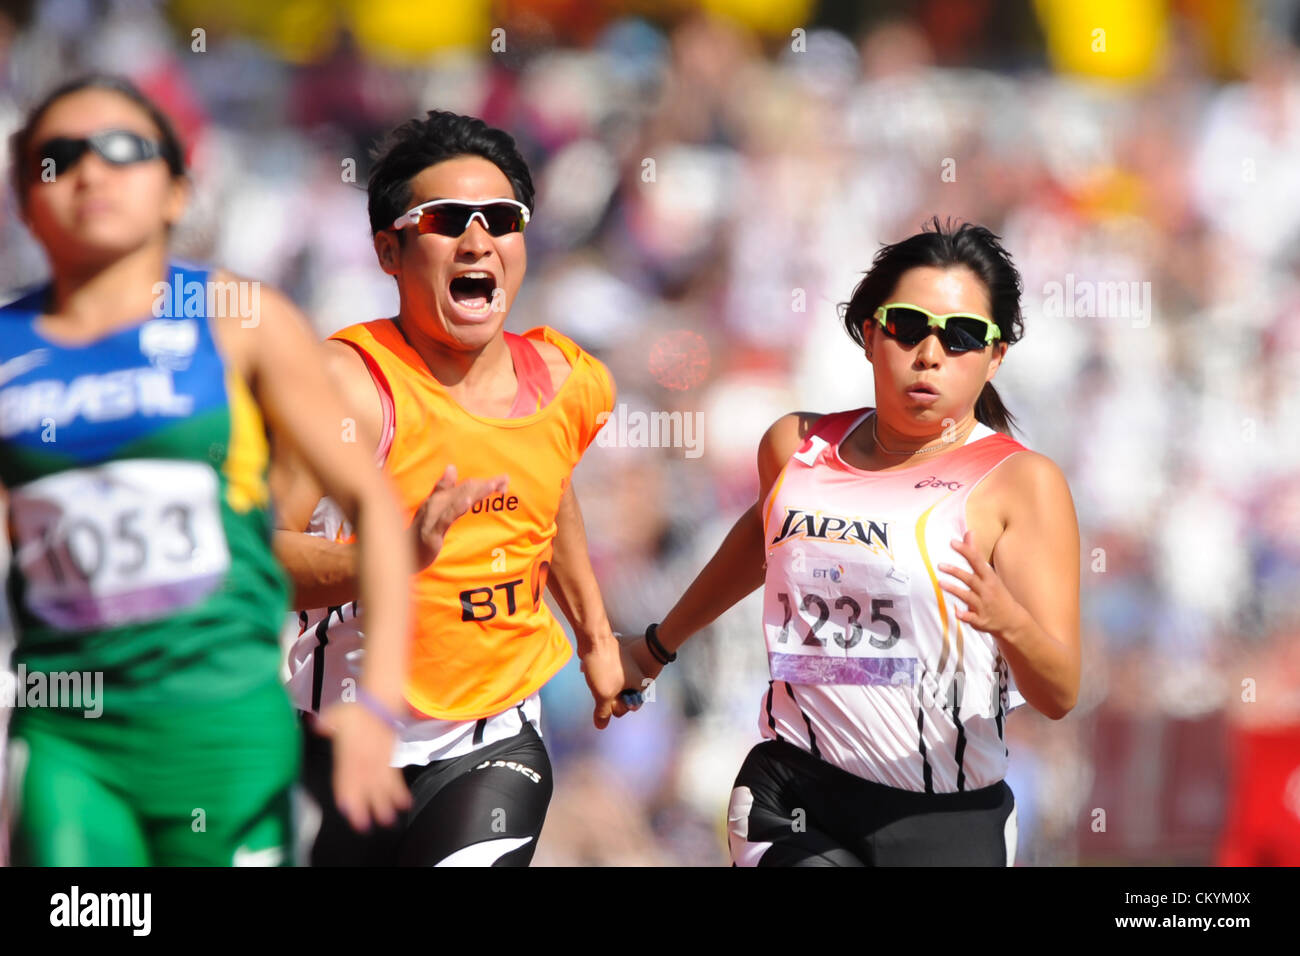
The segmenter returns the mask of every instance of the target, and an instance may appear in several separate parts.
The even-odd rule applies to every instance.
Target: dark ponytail
[[[976,420],[997,431],[1011,435],[1015,424],[1015,418],[1005,406],[996,390],[991,382],[986,382],[973,409]]]
[[[968,223],[956,227],[950,222],[942,224],[936,215],[919,233],[893,244],[883,246],[877,253],[869,270],[855,289],[849,302],[841,305],[841,315],[848,333],[858,345],[865,345],[864,325],[886,301],[907,271],[920,267],[947,268],[961,265],[971,270],[987,289],[992,309],[991,317],[998,326],[1001,334],[999,341],[1011,345],[1023,336],[1023,322],[1020,306],[1022,280],[1009,254],[1001,245],[998,237],[985,227]],[[985,384],[973,409],[977,421],[999,432],[1011,434],[1015,421],[991,382]]]

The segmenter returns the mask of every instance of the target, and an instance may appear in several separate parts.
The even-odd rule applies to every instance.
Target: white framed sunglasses
[[[418,234],[434,234],[450,237],[460,237],[476,218],[490,235],[497,237],[523,232],[530,218],[529,208],[516,200],[498,199],[476,202],[453,199],[437,199],[417,205],[394,220],[392,227],[395,231],[414,224]]]

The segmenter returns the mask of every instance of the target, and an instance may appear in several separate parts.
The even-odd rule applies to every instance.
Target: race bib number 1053
[[[218,478],[212,468],[197,462],[128,460],[46,476],[11,492],[11,513],[15,536],[15,560],[25,581],[25,605],[35,616],[62,631],[102,629],[161,618],[197,603],[218,587],[229,568],[230,557],[220,515]]]

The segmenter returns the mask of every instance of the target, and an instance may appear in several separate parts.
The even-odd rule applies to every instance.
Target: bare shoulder
[[[268,354],[277,354],[274,346],[288,335],[291,340],[309,330],[305,319],[294,303],[280,291],[264,283],[218,268],[210,273],[207,305],[210,325],[222,351],[245,379],[252,380],[263,358]]]
[[[782,416],[769,427],[762,438],[760,446],[781,457],[783,461],[796,451],[824,416],[824,414],[804,411],[795,411]]]
[[[360,352],[346,342],[336,339],[326,339],[321,345],[322,358],[328,373],[343,388],[349,391],[362,386],[368,386],[373,389],[373,383],[365,361]]]
[[[214,293],[218,303],[212,325],[223,349],[243,375],[252,383],[267,374],[289,382],[306,363],[316,363],[325,370],[343,400],[346,409],[357,418],[359,429],[367,440],[378,435],[382,426],[382,407],[364,361],[354,349],[344,343],[332,340],[322,343],[306,317],[293,301],[281,291],[257,280],[251,280],[224,269],[214,269],[209,280],[220,288]],[[249,307],[237,310],[220,304],[224,299],[233,303],[235,296]]]
[[[765,498],[781,469],[807,438],[823,415],[817,412],[797,411],[781,416],[767,429],[760,441],[758,452],[758,466],[760,485],[760,500]]]
[[[1067,480],[1062,470],[1052,459],[1038,452],[1027,450],[1011,455],[995,472],[993,486],[1006,514],[1041,515],[1044,508],[1058,508],[1065,504],[1073,513],[1073,503]]]
[[[346,409],[357,418],[359,429],[370,444],[377,445],[379,436],[383,429],[383,407],[376,384],[362,356],[354,347],[340,340],[328,339],[321,345],[321,354],[328,375],[338,389]]]
[[[1052,459],[1038,452],[1026,449],[1017,452],[1007,459],[1000,470],[1004,473],[1004,479],[1021,487],[1057,485],[1068,488],[1064,473]]]
[[[571,366],[567,358],[561,349],[549,342],[537,339],[531,339],[532,343],[546,365],[551,379],[553,391],[557,392],[571,372]]]
[[[1005,570],[1007,547],[1022,548],[1025,541],[1034,542],[1034,547],[1062,547],[1071,552],[1077,550],[1078,525],[1072,498],[1064,473],[1054,461],[1041,453],[1025,450],[1017,452],[1006,459],[973,491],[967,503],[967,520],[986,559],[999,571]],[[1014,547],[1005,543],[1015,539]]]

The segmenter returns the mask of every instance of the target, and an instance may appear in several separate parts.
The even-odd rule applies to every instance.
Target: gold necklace
[[[877,415],[873,414],[871,418],[873,442],[882,451],[895,456],[916,456],[928,454],[939,450],[950,444],[956,443],[960,437],[964,439],[964,435],[948,439],[941,439],[941,444],[915,451],[897,451],[889,449],[879,441],[876,426]]]

